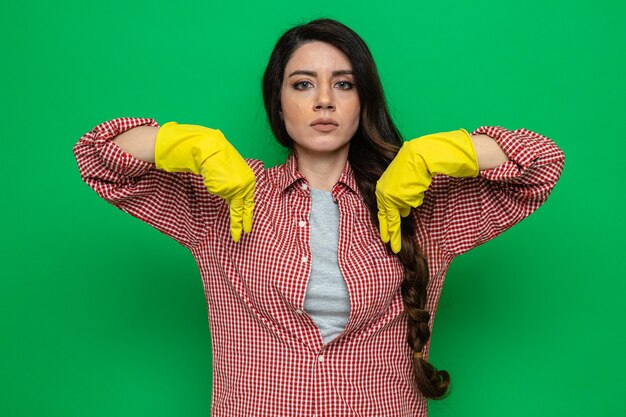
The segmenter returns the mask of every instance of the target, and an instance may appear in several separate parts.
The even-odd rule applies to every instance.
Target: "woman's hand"
[[[422,204],[424,193],[428,188],[434,175],[441,174],[457,177],[476,177],[479,171],[477,157],[471,137],[467,131],[463,129],[438,133],[424,136],[405,142],[398,153],[377,182],[376,191],[379,224],[381,239],[386,243],[391,241],[391,248],[394,253],[398,253],[401,247],[400,216],[405,217],[409,215],[411,208],[415,208]]]
[[[225,199],[230,208],[230,229],[232,238],[236,243],[240,238],[242,231],[247,233],[251,232],[254,203],[255,179],[253,171],[237,151],[226,139],[220,130],[212,129],[198,125],[180,124],[170,122],[165,124],[160,128],[156,139],[155,150],[155,163],[157,168],[171,172],[191,172],[203,176],[204,183],[209,193],[217,195]]]

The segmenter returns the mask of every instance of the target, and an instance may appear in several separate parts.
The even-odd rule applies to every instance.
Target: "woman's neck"
[[[296,153],[297,165],[298,170],[307,180],[311,188],[327,191],[331,191],[333,187],[340,178],[346,164],[348,153],[346,148],[345,152],[331,154],[326,156],[313,155],[302,153]]]

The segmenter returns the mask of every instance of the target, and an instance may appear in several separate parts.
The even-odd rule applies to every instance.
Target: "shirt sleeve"
[[[202,177],[191,173],[172,173],[156,169],[154,165],[136,158],[125,152],[112,141],[115,136],[132,128],[143,125],[158,127],[158,123],[152,118],[117,118],[98,125],[82,136],[74,146],[73,150],[81,176],[84,182],[106,201],[137,218],[149,224],[189,249],[205,237],[221,203],[219,197],[209,194],[203,184]]]
[[[510,159],[496,168],[479,171],[479,176],[460,178],[441,175],[434,176],[430,187],[425,193],[423,204],[416,211],[418,221],[423,223],[431,238],[446,252],[452,257],[463,253],[497,236],[529,215],[545,202],[559,178],[564,166],[564,153],[551,139],[523,128],[511,131],[499,126],[481,126],[471,134],[486,134],[494,139]]]

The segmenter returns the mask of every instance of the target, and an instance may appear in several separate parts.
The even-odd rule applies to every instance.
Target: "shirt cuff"
[[[154,167],[154,164],[139,159],[125,152],[112,141],[114,137],[135,127],[144,125],[148,126],[159,127],[158,123],[153,118],[117,118],[101,124],[92,129],[94,144],[96,148],[104,166],[108,169],[117,174],[126,177],[136,177],[144,174]]]

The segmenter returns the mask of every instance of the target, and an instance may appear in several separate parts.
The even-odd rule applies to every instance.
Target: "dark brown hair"
[[[303,44],[314,41],[321,41],[332,45],[344,53],[351,61],[357,92],[362,106],[359,126],[350,143],[348,159],[354,172],[355,178],[374,223],[378,228],[377,206],[375,194],[375,184],[402,146],[403,140],[389,114],[382,86],[374,60],[367,46],[360,36],[346,26],[332,19],[317,19],[290,29],[279,39],[270,57],[262,82],[264,104],[272,131],[281,144],[293,151],[293,143],[280,116],[280,92],[286,65],[295,50]],[[408,328],[408,343],[413,351],[420,352],[430,338],[429,320],[431,315],[424,309],[429,273],[427,262],[417,243],[413,213],[401,220],[402,244],[398,256],[404,266],[405,276],[401,289]],[[446,395],[450,382],[449,374],[442,370],[438,371],[422,358],[412,359],[416,385],[426,398],[439,399]]]

